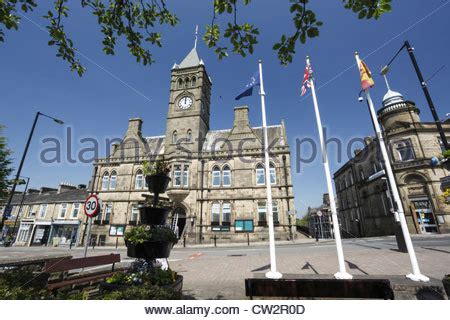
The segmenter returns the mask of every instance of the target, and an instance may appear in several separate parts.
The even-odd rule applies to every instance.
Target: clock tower
[[[211,82],[203,62],[199,57],[195,46],[180,64],[175,64],[172,69],[171,74],[170,94],[165,143],[165,156],[169,158],[185,156],[188,149],[194,157],[201,150],[204,139],[209,129]]]

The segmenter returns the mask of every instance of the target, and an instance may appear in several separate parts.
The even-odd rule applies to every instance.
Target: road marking
[[[191,254],[193,255],[189,256],[189,259],[192,260],[198,258],[204,254],[203,252],[198,252],[200,253]]]

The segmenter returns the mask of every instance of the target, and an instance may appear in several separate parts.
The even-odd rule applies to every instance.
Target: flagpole
[[[273,218],[272,195],[271,191],[270,170],[268,143],[267,126],[266,122],[265,101],[265,94],[263,82],[262,65],[262,60],[259,60],[259,70],[260,90],[261,104],[263,128],[264,148],[265,174],[266,190],[267,196],[266,207],[266,211],[268,215],[269,237],[270,261],[270,271],[265,274],[266,277],[272,279],[278,279],[282,278],[282,274],[277,271],[275,245],[274,229]]]
[[[422,274],[421,274],[407,225],[403,207],[398,190],[384,140],[378,120],[370,94],[369,89],[364,90],[368,102],[371,118],[375,129],[378,142],[381,151],[386,172],[388,177],[388,181],[394,200],[394,205],[400,219],[400,223],[405,241],[411,264],[412,268],[412,273],[405,276],[414,281],[421,281],[425,282],[429,281],[429,278]],[[360,68],[360,59],[356,51],[355,56],[358,68]]]
[[[316,119],[319,134],[319,138],[322,152],[324,168],[328,193],[329,193],[330,207],[332,214],[332,219],[336,245],[339,267],[339,272],[335,273],[334,276],[337,279],[352,279],[353,277],[351,274],[347,273],[345,265],[340,229],[337,213],[334,191],[332,185],[331,175],[329,165],[327,151],[326,147],[324,143],[323,132],[323,128],[322,124],[315,90],[314,79],[310,79],[310,83]],[[308,67],[310,65],[310,61],[309,57],[306,57],[306,62]]]

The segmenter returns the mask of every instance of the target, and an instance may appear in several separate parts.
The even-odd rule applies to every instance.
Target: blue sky
[[[168,5],[177,13],[181,21],[176,28],[163,28],[163,48],[153,50],[156,63],[150,67],[144,67],[136,63],[121,42],[114,56],[105,56],[101,50],[101,37],[95,18],[80,8],[78,0],[71,4],[71,17],[65,25],[81,54],[81,62],[89,69],[82,78],[69,71],[67,64],[55,57],[55,49],[47,46],[48,35],[37,26],[24,18],[18,32],[7,32],[6,42],[0,45],[0,123],[7,125],[5,131],[17,166],[36,110],[63,119],[66,124],[63,128],[43,117],[39,123],[22,174],[31,177],[31,187],[55,186],[62,181],[74,183],[88,183],[93,167],[88,164],[73,164],[63,159],[62,164],[42,164],[38,156],[45,145],[41,141],[46,137],[55,137],[62,140],[66,139],[67,126],[73,128],[73,155],[88,145],[76,143],[83,137],[94,137],[102,141],[109,137],[121,137],[126,130],[128,118],[140,117],[144,120],[143,133],[147,136],[164,134],[168,102],[170,70],[174,62],[180,62],[193,46],[193,32],[197,23],[202,31],[211,19],[211,1],[198,1],[168,1]],[[379,106],[386,89],[382,79],[377,72],[394,54],[407,38],[415,48],[418,61],[426,79],[448,62],[450,43],[449,1],[438,0],[420,1],[394,1],[393,12],[384,16],[378,21],[359,20],[350,11],[343,9],[341,1],[313,1],[312,5],[320,20],[324,21],[320,37],[298,47],[294,62],[288,67],[280,66],[272,47],[282,33],[292,31],[287,1],[257,0],[249,8],[241,8],[239,19],[256,24],[261,33],[254,55],[246,58],[234,56],[219,62],[200,40],[198,50],[213,81],[211,113],[211,129],[231,128],[233,117],[234,97],[257,69],[257,59],[263,59],[268,119],[269,124],[276,124],[285,119],[292,151],[293,173],[295,169],[295,139],[310,137],[317,141],[317,132],[311,98],[300,98],[299,83],[303,75],[305,55],[311,55],[322,118],[328,134],[345,142],[355,137],[362,137],[372,134],[372,127],[366,107],[357,101],[360,84],[353,53],[357,49],[375,74],[376,85],[372,92],[375,103]],[[294,174],[294,188],[297,209],[302,214],[308,206],[318,205],[326,189],[322,163],[318,157],[314,162],[300,165],[300,172]],[[389,77],[392,89],[400,92],[420,108],[422,120],[429,121],[431,116],[408,56],[404,51],[394,63]],[[449,111],[450,65],[446,65],[428,84],[440,117]],[[261,125],[259,98],[254,96],[238,101],[249,106],[252,125]],[[333,173],[347,160],[346,149],[339,164],[337,157],[337,147],[333,146],[328,150]],[[26,16],[40,26],[46,22],[41,18],[46,7]],[[302,157],[308,158],[310,149],[304,148]],[[219,22],[223,22],[227,19],[221,16]],[[103,146],[100,156],[105,155]]]

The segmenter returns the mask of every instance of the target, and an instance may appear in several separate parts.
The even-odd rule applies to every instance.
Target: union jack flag
[[[313,72],[310,64],[308,62],[305,68],[304,75],[302,83],[301,92],[301,96],[305,95],[305,92],[306,94],[308,88],[311,88],[311,82],[313,79]]]

